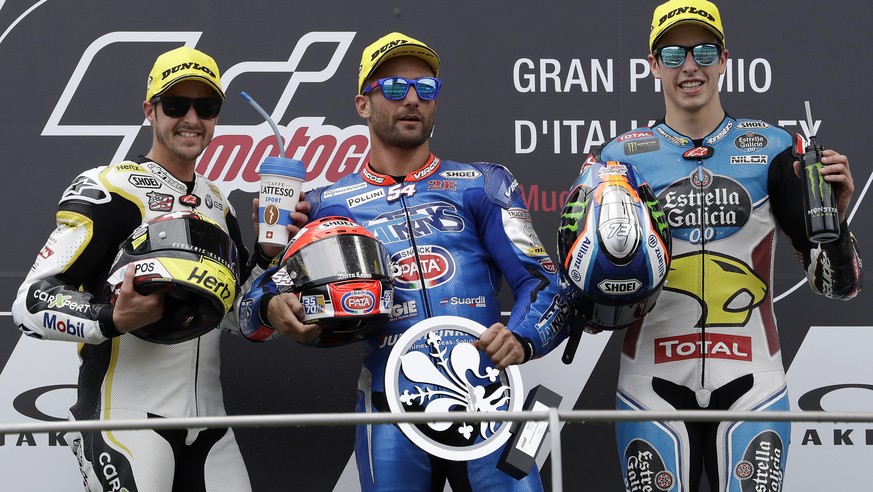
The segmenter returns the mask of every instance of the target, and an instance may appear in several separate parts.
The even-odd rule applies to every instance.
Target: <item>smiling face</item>
[[[725,72],[728,55],[727,50],[723,50],[716,63],[709,66],[701,66],[696,63],[691,54],[687,52],[684,64],[675,68],[666,67],[659,59],[650,54],[648,58],[653,75],[662,82],[662,90],[664,94],[667,118],[700,117],[717,117],[719,122],[723,114],[718,93],[719,76]],[[659,40],[657,48],[672,45],[689,47],[704,43],[718,43],[716,36],[710,31],[699,26],[688,24],[684,24],[673,28]]]
[[[193,166],[196,159],[208,145],[212,138],[217,118],[207,119],[199,118],[192,105],[184,116],[176,118],[166,116],[161,108],[161,103],[153,104],[147,101],[143,103],[145,113],[153,128],[153,145],[147,156],[169,170],[180,179],[187,180],[193,179]],[[206,84],[192,80],[185,80],[174,85],[163,95],[170,96],[181,96],[191,98],[216,98],[216,93]],[[184,174],[180,177],[177,172]],[[186,171],[190,166],[190,173]]]
[[[386,99],[378,88],[366,95],[357,95],[356,102],[359,114],[368,121],[372,140],[377,144],[406,149],[415,149],[426,144],[433,130],[435,115],[436,100],[420,100],[414,87],[410,87],[404,99],[393,101]],[[367,82],[368,84],[381,78],[396,76],[408,79],[417,79],[421,77],[433,77],[434,73],[428,64],[418,58],[410,56],[400,56],[384,62]]]

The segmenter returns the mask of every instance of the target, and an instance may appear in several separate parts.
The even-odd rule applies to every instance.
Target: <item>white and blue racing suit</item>
[[[663,208],[672,233],[672,261],[663,291],[650,314],[626,330],[617,391],[618,409],[660,411],[702,409],[749,411],[788,410],[788,398],[773,303],[773,261],[778,228],[787,235],[814,291],[830,298],[851,299],[861,287],[861,265],[855,240],[844,221],[840,238],[834,242],[820,245],[807,241],[802,208],[802,183],[792,168],[800,140],[781,128],[760,121],[727,117],[705,138],[695,141],[676,132],[661,120],[651,128],[639,128],[615,138],[589,156],[589,162],[613,160],[633,164],[652,187]],[[788,422],[723,422],[719,423],[627,422],[616,424],[617,442],[627,490],[697,491],[704,466],[713,491],[781,491],[791,428]]]
[[[329,216],[346,216],[365,227],[387,248],[395,271],[394,301],[391,319],[363,342],[365,349],[357,412],[387,412],[384,377],[388,355],[401,334],[421,320],[440,315],[453,315],[473,320],[487,327],[500,320],[499,290],[501,274],[512,289],[515,300],[507,326],[527,346],[525,350],[533,357],[543,356],[565,338],[572,311],[555,266],[536,235],[516,181],[505,167],[486,163],[464,164],[440,159],[432,155],[422,167],[404,177],[393,177],[376,172],[369,164],[358,174],[348,176],[330,186],[309,192],[306,199],[312,204],[311,219]],[[495,468],[500,449],[478,460],[453,462],[434,457],[417,448],[395,425],[359,426],[356,441],[356,455],[362,490],[442,490],[447,477],[454,490],[542,490],[536,467],[520,481]],[[271,277],[273,270],[268,270],[243,299],[240,321],[243,333],[258,337],[270,332],[260,318],[263,304],[278,291]]]

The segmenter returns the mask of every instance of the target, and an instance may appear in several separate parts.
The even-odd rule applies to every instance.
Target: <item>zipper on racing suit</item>
[[[695,161],[697,174],[698,209],[699,219],[698,223],[700,251],[699,259],[701,263],[700,292],[701,299],[706,299],[706,266],[705,257],[707,244],[708,215],[706,209],[705,190],[706,176],[704,160],[714,155],[714,148],[699,144],[683,153],[683,158]],[[701,389],[696,392],[697,401],[700,406],[706,408],[709,404],[711,390],[706,387],[706,377],[708,353],[706,316],[702,314],[700,330],[698,336],[700,347],[700,385]]]
[[[432,318],[431,306],[429,300],[429,294],[423,276],[423,270],[418,248],[417,245],[414,234],[414,230],[406,200],[406,196],[401,195],[400,200],[403,210],[410,243],[412,247],[415,263],[418,269],[418,274],[420,279],[421,293],[424,306],[426,319]]]
[[[704,189],[705,175],[703,159],[699,157],[697,161],[699,211],[701,220],[699,221],[700,233],[700,245],[701,277],[700,281],[701,299],[706,299],[706,261],[705,263],[707,218],[706,207],[704,197]],[[701,367],[700,382],[701,388],[705,388],[706,375],[708,352],[706,341],[706,315],[701,317],[702,321],[699,334],[701,351]]]

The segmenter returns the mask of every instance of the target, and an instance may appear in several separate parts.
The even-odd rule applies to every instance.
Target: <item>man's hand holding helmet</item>
[[[117,330],[122,333],[127,333],[159,321],[163,316],[165,291],[155,291],[146,295],[139,294],[134,288],[135,268],[127,268],[115,302],[113,313],[113,322]]]
[[[285,336],[303,344],[312,344],[321,336],[322,328],[318,323],[304,323],[305,315],[305,310],[296,294],[286,292],[271,298],[267,304],[267,320],[273,328],[279,331]]]
[[[224,229],[206,216],[194,211],[177,211],[158,216],[137,227],[123,243],[111,267],[108,282],[112,291],[113,319],[119,332],[130,332],[138,337],[155,343],[170,344],[191,340],[217,327],[230,309],[239,292],[239,261],[235,244]]]
[[[368,230],[347,217],[331,216],[314,220],[303,227],[292,238],[279,259],[281,265],[272,278],[276,285],[279,293],[271,298],[265,296],[258,308],[260,320],[298,342],[319,347],[331,347],[357,342],[369,335],[388,319],[393,302],[394,283],[386,248]]]

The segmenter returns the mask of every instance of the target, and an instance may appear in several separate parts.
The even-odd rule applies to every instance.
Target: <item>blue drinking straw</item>
[[[262,115],[272,128],[276,136],[278,142],[280,157],[285,158],[284,144],[278,128],[274,121],[272,119],[264,110],[260,105],[253,100],[254,99],[243,90],[240,94],[258,113]]]

